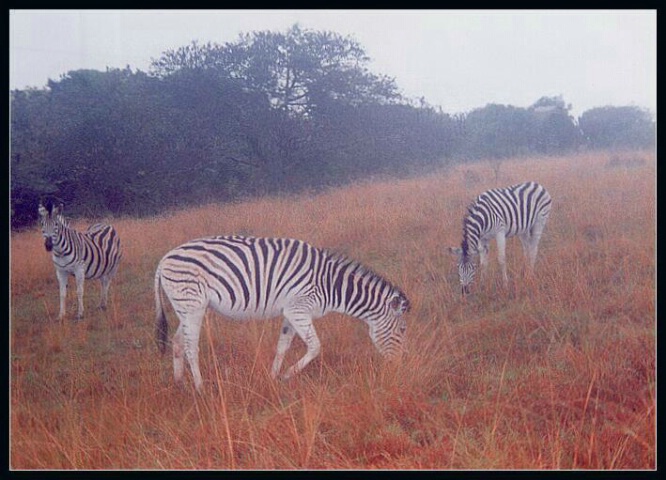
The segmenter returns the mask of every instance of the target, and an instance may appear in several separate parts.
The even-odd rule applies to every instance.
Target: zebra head
[[[476,264],[472,258],[478,254],[478,252],[464,254],[463,249],[459,248],[449,247],[449,252],[457,257],[458,261],[457,262],[458,272],[462,295],[470,294],[470,288],[475,276],[477,268]]]
[[[390,296],[387,303],[382,310],[381,316],[368,323],[370,326],[370,336],[374,345],[384,357],[391,358],[396,356],[403,351],[403,344],[406,336],[407,324],[403,314],[410,310],[410,303],[404,293],[397,291],[391,296]]]
[[[63,206],[62,202],[49,197],[41,201],[38,208],[38,212],[40,216],[40,220],[42,232],[44,238],[46,251],[51,252],[53,247],[55,241],[56,243],[64,224],[64,220],[62,216]]]

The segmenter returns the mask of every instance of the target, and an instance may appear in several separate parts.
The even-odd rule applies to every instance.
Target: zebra
[[[476,272],[475,256],[479,255],[482,272],[487,268],[488,243],[494,238],[497,244],[498,258],[502,273],[505,289],[508,285],[505,256],[506,237],[516,236],[520,238],[525,256],[529,263],[530,273],[534,268],[539,242],[551,210],[551,197],[545,188],[536,182],[526,182],[503,188],[491,189],[481,193],[469,207],[463,222],[463,236],[460,248],[449,247],[449,252],[458,257],[458,272],[463,295],[467,294]]]
[[[268,238],[232,235],[206,237],[187,242],[168,252],[159,262],[154,278],[156,313],[156,338],[159,350],[163,354],[166,347],[168,326],[161,298],[162,290],[169,300],[180,322],[172,341],[174,377],[177,384],[183,384],[184,356],[189,365],[197,392],[201,391],[202,383],[198,357],[200,332],[205,311],[209,307],[233,320],[266,319],[282,316],[282,324],[271,372],[271,378],[285,380],[299,372],[320,354],[320,343],[312,321],[332,311],[347,314],[364,321],[369,327],[369,335],[376,348],[386,357],[393,358],[402,352],[407,325],[403,314],[410,309],[410,303],[402,291],[363,265],[340,254],[316,248],[301,240],[285,238]],[[282,362],[296,334],[307,346],[307,352],[280,377]]]
[[[122,256],[120,239],[113,226],[100,223],[92,225],[84,232],[79,232],[69,226],[63,215],[63,202],[50,198],[40,201],[38,210],[46,252],[51,252],[59,285],[60,300],[59,321],[65,317],[67,284],[69,275],[75,276],[77,289],[78,305],[77,320],[83,318],[84,311],[83,298],[85,279],[101,279],[101,296],[99,308],[106,309],[107,300],[110,283],[116,272]]]

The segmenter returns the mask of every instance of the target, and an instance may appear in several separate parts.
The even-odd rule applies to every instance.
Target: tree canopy
[[[214,71],[218,77],[238,80],[246,90],[263,95],[272,107],[303,115],[311,114],[319,107],[332,101],[354,106],[395,101],[400,99],[394,79],[371,73],[367,66],[370,60],[361,47],[354,39],[333,32],[304,30],[296,23],[285,33],[265,31],[241,34],[239,41],[222,45],[208,43],[200,46],[197,41],[173,51],[167,51],[158,59],[152,62],[151,73],[161,78],[185,71]]]
[[[633,107],[603,107],[585,112],[577,121],[570,114],[571,107],[560,97],[542,97],[528,108],[491,104],[467,113],[450,115],[421,101],[403,98],[393,78],[371,72],[366,52],[354,39],[329,32],[307,30],[295,25],[284,32],[255,32],[241,35],[237,41],[222,45],[194,42],[153,59],[149,72],[120,69],[70,71],[44,88],[11,91],[11,227],[30,226],[35,220],[39,196],[53,193],[66,202],[68,215],[153,214],[168,208],[208,201],[229,201],[248,196],[325,187],[376,174],[402,175],[442,166],[450,162],[538,153],[551,154],[582,148],[650,147],[654,142],[654,122],[648,113]]]
[[[579,120],[580,129],[587,143],[594,148],[643,148],[650,145],[654,145],[656,140],[656,131],[654,122],[649,111],[633,106],[626,106],[620,107],[606,106],[591,109],[583,113]]]

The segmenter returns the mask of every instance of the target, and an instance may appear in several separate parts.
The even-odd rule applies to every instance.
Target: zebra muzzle
[[[44,245],[47,252],[48,252],[52,251],[53,247],[53,242],[50,236],[45,239]]]

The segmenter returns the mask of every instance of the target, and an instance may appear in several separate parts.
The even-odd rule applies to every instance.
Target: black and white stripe
[[[476,271],[474,257],[479,254],[482,271],[487,265],[488,244],[493,238],[497,241],[498,259],[502,272],[504,284],[508,284],[505,256],[505,241],[507,237],[516,236],[520,238],[525,256],[528,260],[530,271],[534,268],[540,239],[549,216],[552,202],[549,194],[543,186],[534,182],[527,182],[504,188],[492,189],[480,194],[469,207],[463,222],[463,236],[460,248],[449,248],[449,251],[458,257],[458,271],[463,294],[468,292]]]
[[[101,289],[100,308],[105,310],[107,301],[110,283],[116,272],[122,255],[120,241],[116,231],[112,226],[100,223],[92,225],[84,232],[79,232],[69,226],[62,214],[63,208],[63,203],[50,199],[39,203],[39,210],[42,231],[46,250],[51,252],[59,284],[60,302],[59,319],[65,317],[67,283],[69,275],[75,276],[77,288],[78,308],[77,319],[82,318],[84,313],[83,296],[85,279],[99,279],[101,283]]]
[[[177,382],[182,382],[185,357],[189,363],[197,390],[201,389],[202,381],[198,361],[198,343],[204,313],[208,307],[234,320],[273,318],[282,315],[283,321],[271,373],[274,379],[278,376],[285,355],[296,334],[306,343],[307,351],[303,357],[286,371],[282,378],[288,378],[298,372],[319,354],[321,345],[311,321],[333,311],[347,314],[367,322],[373,343],[383,355],[392,356],[401,350],[407,325],[402,314],[410,308],[407,298],[398,288],[357,262],[325,250],[318,249],[300,240],[277,238],[261,238],[242,236],[215,236],[190,241],[168,252],[159,262],[155,276],[155,288],[157,339],[160,351],[164,352],[167,339],[167,322],[162,305],[161,289],[170,301],[181,323],[173,338],[174,377]]]

